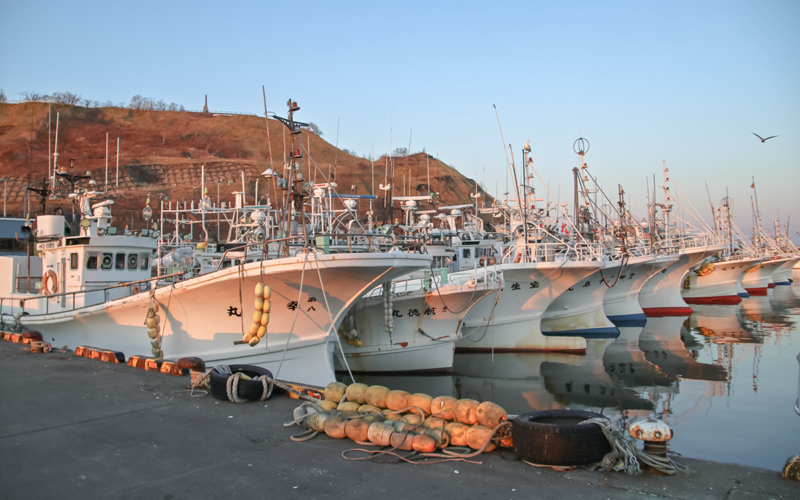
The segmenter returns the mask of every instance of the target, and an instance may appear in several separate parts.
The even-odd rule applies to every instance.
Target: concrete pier
[[[478,458],[482,465],[453,462],[428,465],[374,463],[370,461],[347,461],[340,456],[344,450],[360,447],[348,440],[335,440],[323,435],[305,443],[290,442],[289,435],[300,433],[300,427],[283,428],[299,402],[279,394],[264,402],[238,405],[206,397],[191,397],[188,391],[189,377],[170,376],[78,357],[72,353],[31,354],[23,346],[0,341],[0,490],[4,499],[27,499],[146,498],[150,499],[247,498],[423,498],[594,499],[623,498],[740,499],[799,498],[800,484],[781,480],[777,471],[680,458],[676,459],[692,468],[693,474],[673,477],[648,474],[633,476],[576,469],[568,473],[526,465],[509,451],[487,453]]]

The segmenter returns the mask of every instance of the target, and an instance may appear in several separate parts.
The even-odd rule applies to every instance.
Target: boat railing
[[[102,288],[79,290],[45,295],[44,294],[27,297],[0,298],[0,316],[4,315],[13,316],[16,312],[25,315],[34,315],[29,312],[34,311],[36,315],[68,312],[94,306],[113,300],[137,294],[149,290],[152,282],[168,277],[179,275],[184,273],[176,273],[171,275],[158,276],[145,279],[117,284]],[[5,311],[8,306],[11,311]]]
[[[597,260],[601,257],[602,253],[600,244],[590,243],[578,243],[574,244],[556,243],[528,243],[525,251],[526,255],[524,262],[554,262],[566,260],[587,261]],[[506,264],[511,263],[519,263],[523,262],[522,256],[523,252],[520,249],[521,245],[512,245],[505,248],[502,262]]]
[[[20,276],[16,277],[15,290],[16,293],[32,293],[31,291],[32,287],[34,291],[38,290],[35,285],[42,282],[42,276]]]
[[[424,291],[429,292],[443,287],[452,286],[456,292],[471,291],[476,287],[487,288],[502,282],[502,271],[482,267],[469,271],[462,271],[454,274],[444,275],[434,275],[404,280],[392,281],[391,294],[397,294]],[[384,291],[382,285],[374,288],[364,296],[367,298],[382,296]]]
[[[381,234],[357,233],[315,233],[310,239],[309,247],[317,251],[324,251],[325,247],[329,248],[333,246],[342,248],[346,245],[349,253],[353,253],[353,249],[360,250],[366,247],[367,253],[372,253],[380,250],[382,246],[396,245],[398,238]],[[259,242],[246,243],[226,249],[219,261],[216,270],[218,270],[230,252],[247,252],[250,248],[262,249],[262,256],[265,260],[270,258],[270,251],[263,252],[265,248],[270,249],[270,245],[279,244],[284,251],[282,256],[287,257],[292,240],[305,246],[305,236],[291,236],[277,239],[270,239]]]

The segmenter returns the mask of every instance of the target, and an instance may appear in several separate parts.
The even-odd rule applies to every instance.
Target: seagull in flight
[[[754,135],[760,139],[763,144],[766,140],[777,137],[777,134],[776,136],[772,136],[765,138],[763,138],[757,134],[753,133],[753,135]]]

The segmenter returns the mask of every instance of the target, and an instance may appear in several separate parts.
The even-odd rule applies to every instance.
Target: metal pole
[[[52,151],[52,147],[51,140],[52,142],[51,127],[51,103],[48,103],[48,178],[51,174]]]
[[[119,151],[120,139],[118,136],[117,143],[116,164],[116,188],[118,191],[119,175]]]
[[[109,135],[107,132],[106,137],[106,143],[105,164],[105,185],[104,192],[107,192],[108,180],[108,149]]]

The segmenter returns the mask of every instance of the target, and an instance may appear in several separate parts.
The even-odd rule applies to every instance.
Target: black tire
[[[583,421],[604,416],[592,412],[573,410],[550,410],[529,413],[518,416],[513,422],[512,430],[514,451],[523,460],[537,464],[559,466],[575,466],[592,464],[601,461],[604,456],[611,451],[611,446],[598,424],[579,424]]]
[[[216,368],[211,370],[209,383],[210,387],[210,393],[213,398],[224,401],[228,401],[227,390],[227,376],[221,373]],[[260,380],[259,381],[240,379],[238,385],[238,396],[243,399],[259,401],[263,393],[263,386]],[[270,371],[264,368],[253,365],[228,365],[232,373],[241,372],[253,378],[265,376],[271,379],[272,375]]]

